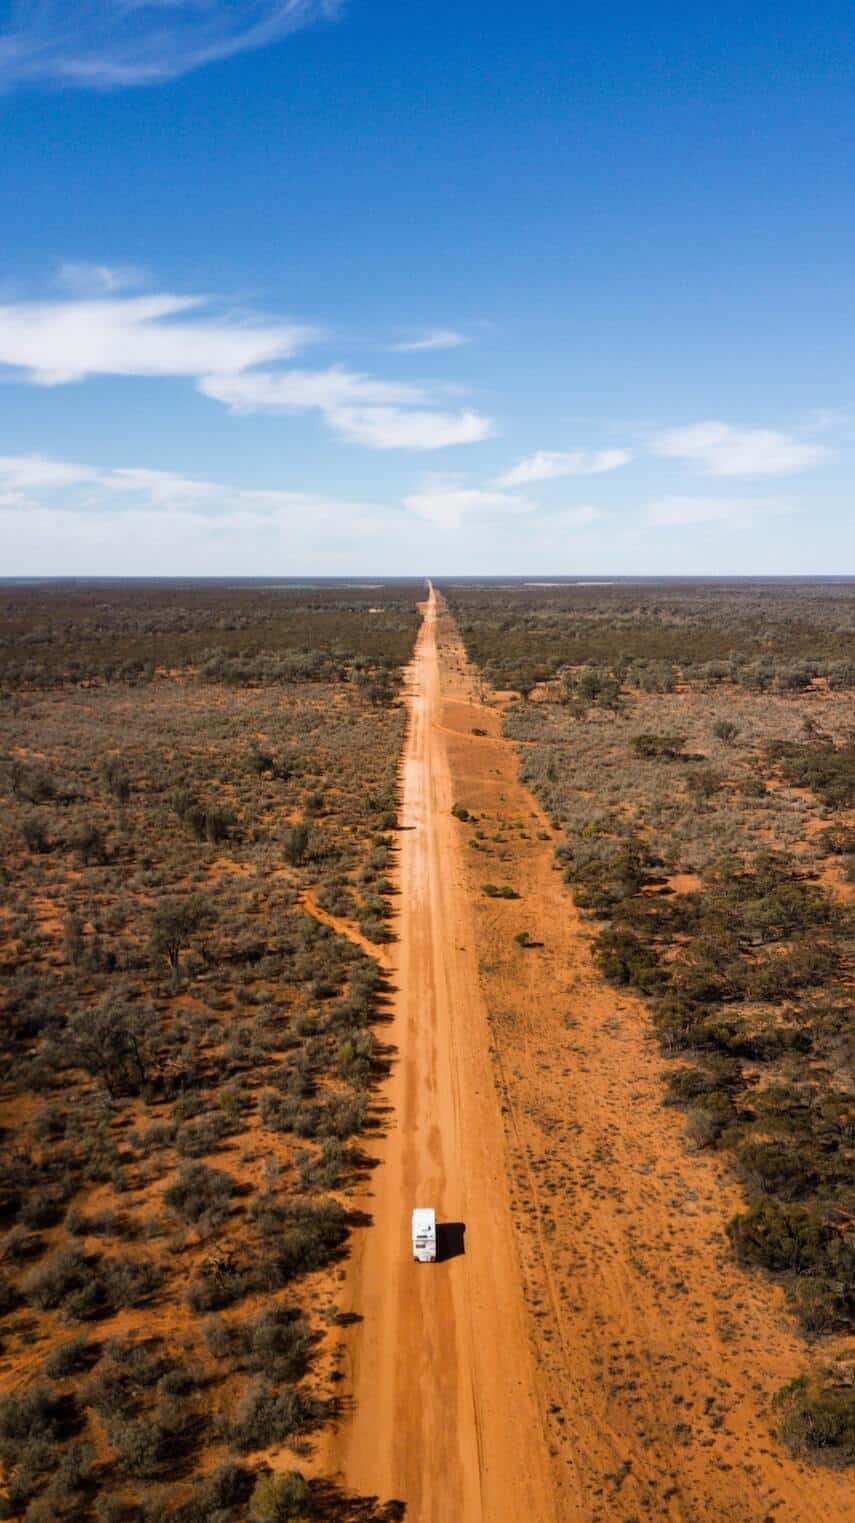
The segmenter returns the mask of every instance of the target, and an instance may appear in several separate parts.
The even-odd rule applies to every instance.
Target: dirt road
[[[723,1228],[741,1200],[718,1160],[686,1151],[679,1114],[662,1106],[662,1067],[643,1006],[605,986],[592,965],[590,928],[582,921],[554,865],[555,832],[519,779],[516,752],[501,735],[501,713],[483,702],[452,619],[432,596],[412,669],[401,832],[399,937],[386,966],[397,989],[391,1039],[400,1054],[385,1093],[392,1117],[364,1203],[374,1225],[356,1234],[341,1303],[364,1318],[347,1332],[343,1386],[354,1402],[323,1461],[358,1491],[405,1502],[407,1523],[635,1523],[842,1523],[852,1515],[852,1479],[792,1460],[777,1441],[770,1396],[811,1361],[775,1286],[732,1265]],[[410,1258],[409,1212],[414,1204],[436,1207],[454,1256],[435,1266],[415,1266]],[[490,881],[517,889],[518,900],[487,899],[480,886]],[[474,812],[477,827],[451,816],[454,802]],[[538,945],[523,951],[513,939],[522,928]]]
[[[374,1223],[356,1237],[343,1301],[362,1316],[347,1340],[344,1387],[352,1394],[353,1411],[334,1438],[328,1465],[357,1490],[405,1501],[408,1523],[554,1523],[560,1515],[544,1429],[545,1408],[537,1380],[511,1220],[502,1123],[490,1062],[487,1014],[480,990],[470,902],[463,873],[443,729],[436,638],[436,599],[430,596],[411,673],[410,724],[405,754],[399,880],[401,912],[390,977],[397,990],[391,1038],[399,1053],[386,1095],[393,1114],[365,1203]],[[432,1266],[413,1264],[409,1239],[410,1211],[419,1204],[437,1209],[444,1261]]]

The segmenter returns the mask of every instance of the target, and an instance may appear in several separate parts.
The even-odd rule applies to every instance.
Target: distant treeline
[[[728,583],[643,584],[503,587],[441,585],[459,622],[469,653],[495,687],[524,691],[560,675],[564,668],[591,665],[613,672],[619,681],[651,691],[669,691],[682,679],[714,685],[731,680],[756,691],[800,691],[821,677],[837,690],[855,687],[855,583],[732,584]]]
[[[395,673],[410,657],[419,620],[415,602],[424,592],[423,583],[381,586],[259,587],[204,583],[103,583],[89,582],[7,586],[0,591],[0,688],[39,688],[95,681],[141,682],[161,671],[196,669],[203,678],[249,684],[302,680],[333,681]]]

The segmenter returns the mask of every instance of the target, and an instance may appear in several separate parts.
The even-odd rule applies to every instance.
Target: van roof
[[[435,1211],[431,1208],[417,1208],[413,1210],[412,1219],[413,1230],[422,1229],[434,1229],[436,1218]]]

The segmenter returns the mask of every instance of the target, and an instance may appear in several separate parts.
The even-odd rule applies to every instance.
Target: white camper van
[[[436,1261],[436,1217],[434,1209],[418,1208],[412,1212],[412,1245],[414,1261],[424,1263]]]

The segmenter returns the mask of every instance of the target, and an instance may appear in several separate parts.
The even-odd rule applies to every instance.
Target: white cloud
[[[645,522],[653,526],[688,526],[713,523],[725,523],[737,526],[747,523],[758,514],[785,513],[791,511],[790,505],[773,499],[761,498],[746,499],[684,496],[669,496],[650,503],[645,512]]]
[[[421,490],[404,497],[404,505],[414,514],[447,529],[456,528],[466,519],[473,516],[515,514],[526,512],[536,506],[527,499],[499,491],[478,489],[464,487],[456,477],[436,476],[429,478]]]
[[[31,81],[44,81],[85,88],[104,89],[152,84],[172,79],[219,59],[272,44],[297,29],[338,13],[340,0],[14,0],[6,26],[0,34],[0,87]]]
[[[404,410],[398,407],[349,407],[336,409],[327,415],[327,420],[333,428],[349,441],[379,450],[403,449],[424,451],[479,442],[491,436],[494,430],[491,420],[471,410],[454,413],[420,410]]]
[[[462,334],[454,330],[436,330],[419,339],[400,342],[391,347],[397,352],[421,352],[435,350],[443,350],[459,347],[467,343],[468,339]]]
[[[57,283],[77,296],[88,297],[111,296],[120,291],[145,284],[145,273],[136,266],[112,266],[81,261],[63,261],[59,267],[56,279]]]
[[[659,433],[651,442],[651,452],[659,457],[680,460],[696,465],[708,474],[716,476],[783,476],[817,465],[829,457],[829,451],[823,446],[803,443],[782,432],[758,429],[738,429],[715,419]]]
[[[548,452],[540,451],[523,459],[515,466],[495,479],[496,484],[503,487],[513,487],[539,481],[564,477],[577,477],[601,474],[614,470],[628,463],[632,458],[631,452],[625,449],[608,449],[597,451]]]
[[[292,414],[319,409],[329,427],[346,441],[374,449],[429,450],[476,442],[492,435],[492,422],[473,410],[447,411],[448,389],[388,381],[333,365],[323,370],[258,368],[292,357],[302,346],[322,338],[321,330],[307,325],[217,315],[210,298],[157,293],[134,296],[105,295],[63,300],[19,302],[0,306],[0,374],[5,366],[15,379],[37,386],[58,386],[97,376],[189,377],[203,394],[238,413]],[[70,278],[105,289],[127,277],[107,266],[71,266]]]
[[[111,492],[121,493],[142,497],[153,509],[169,508],[177,504],[198,503],[213,500],[222,495],[223,489],[210,482],[191,479],[175,473],[142,468],[121,468],[99,475],[99,484]]]
[[[418,404],[427,400],[426,394],[421,388],[403,383],[381,381],[369,376],[335,366],[319,371],[295,369],[278,372],[258,372],[243,374],[205,376],[200,383],[200,389],[206,395],[223,403],[237,413],[267,412],[274,413],[301,412],[315,407],[329,414],[339,408],[355,405],[372,405]]]
[[[200,390],[239,413],[267,412],[290,413],[319,408],[329,426],[345,440],[378,450],[393,449],[428,450],[478,442],[493,433],[490,420],[470,410],[455,413],[433,410],[419,404],[430,403],[430,394],[424,388],[403,383],[388,382],[337,367],[321,371],[295,370],[206,377],[200,383]]]
[[[257,574],[260,568],[287,572],[314,562],[321,566],[338,555],[344,570],[347,555],[367,543],[389,543],[404,521],[400,508],[277,488],[239,487],[171,472],[132,467],[110,469],[31,456],[0,458],[0,540],[3,544],[5,575],[110,574],[123,571],[138,574],[164,574],[177,568],[184,574]]]
[[[0,456],[0,487],[13,491],[59,488],[96,479],[97,473],[90,467],[68,462],[56,461],[40,456]]]
[[[139,297],[18,303],[0,306],[0,365],[16,371],[33,384],[48,386],[77,381],[93,375],[197,377],[209,373],[228,374],[290,355],[317,335],[316,330],[295,324],[255,323],[205,316],[206,298],[157,293]]]

